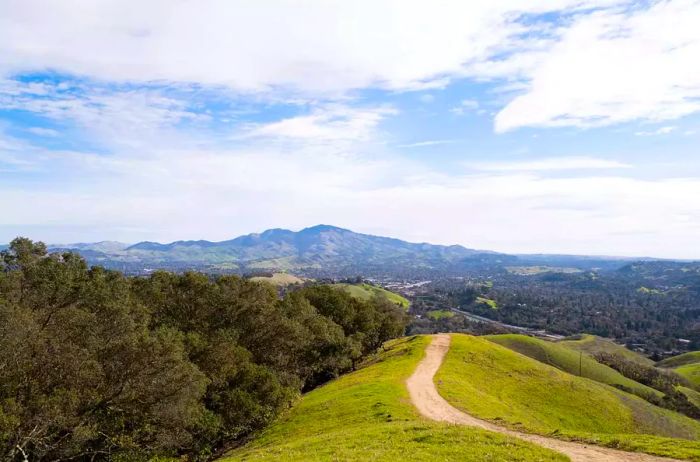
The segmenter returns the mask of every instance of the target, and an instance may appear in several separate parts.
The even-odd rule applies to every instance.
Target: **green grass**
[[[669,368],[689,381],[696,390],[700,391],[700,351],[693,351],[665,359],[657,363],[657,367]]]
[[[689,401],[700,409],[700,392],[683,386],[678,386],[678,390],[685,394]]]
[[[484,304],[495,310],[498,309],[498,305],[496,301],[491,299],[479,296],[476,298],[476,302],[479,303]]]
[[[414,337],[393,342],[386,353],[379,356],[374,363],[356,372],[344,376],[306,395],[285,415],[247,445],[231,452],[222,460],[229,461],[266,461],[275,462],[308,461],[375,461],[384,462],[433,460],[440,461],[566,461],[566,457],[540,447],[501,435],[470,428],[429,422],[420,418],[410,402],[404,382],[423,356],[430,337]]]
[[[616,354],[621,356],[628,360],[635,362],[641,365],[649,366],[653,366],[654,362],[650,359],[640,354],[626,348],[625,346],[616,344],[610,340],[587,334],[568,338],[557,343],[574,350],[583,351],[592,355],[599,353],[603,353]]]
[[[609,385],[620,385],[640,396],[645,397],[652,395],[662,397],[664,393],[625,377],[617,371],[606,365],[599,363],[587,353],[581,355],[579,351],[572,350],[562,343],[556,343],[523,335],[513,334],[487,336],[488,339],[515,351],[574,375],[579,375],[579,368],[581,376]]]
[[[354,284],[340,283],[334,285],[341,288],[349,293],[354,297],[365,300],[368,300],[377,295],[385,297],[392,302],[401,306],[407,309],[410,304],[409,300],[399,294],[392,292],[380,287],[365,283],[359,284]]]
[[[267,282],[272,284],[276,286],[286,286],[296,284],[300,284],[304,282],[304,280],[291,274],[285,273],[273,273],[273,276],[259,276],[251,277],[249,280],[259,282]]]
[[[433,311],[428,311],[426,314],[427,317],[434,320],[438,320],[442,319],[451,318],[455,316],[455,313],[451,311],[447,310],[431,310]]]
[[[435,378],[441,395],[454,406],[481,418],[528,432],[552,435],[567,439],[593,442],[623,449],[700,461],[700,423],[681,415],[652,405],[638,397],[586,378],[577,377],[485,339],[455,333],[444,363]]]
[[[688,364],[681,366],[675,368],[674,371],[686,379],[692,384],[694,388],[700,390],[700,363],[696,363],[692,364]]]
[[[674,368],[690,364],[700,363],[700,351],[694,351],[664,359],[656,364],[658,367],[669,368]]]

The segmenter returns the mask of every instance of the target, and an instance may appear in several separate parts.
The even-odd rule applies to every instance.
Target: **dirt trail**
[[[455,408],[440,396],[433,381],[433,377],[439,368],[449,348],[450,342],[450,336],[446,334],[434,335],[433,340],[426,350],[426,355],[407,382],[407,387],[413,403],[418,410],[423,416],[433,420],[446,422],[454,424],[472,426],[522,439],[567,455],[574,462],[587,462],[592,461],[651,462],[672,461],[677,460],[638,453],[626,452],[598,446],[564,441],[543,436],[528,434],[507,429],[474,417]]]

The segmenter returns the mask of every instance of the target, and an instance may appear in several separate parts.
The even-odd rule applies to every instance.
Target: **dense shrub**
[[[272,286],[231,276],[211,278],[199,273],[173,274],[159,271],[146,278],[128,278],[117,272],[88,267],[80,257],[72,253],[48,254],[45,245],[18,237],[2,255],[0,278],[0,460],[57,460],[144,460],[157,456],[185,456],[190,460],[210,458],[229,444],[265,426],[302,391],[352,368],[360,357],[377,349],[384,341],[402,334],[407,320],[401,309],[382,299],[362,301],[324,285],[289,293],[281,300]]]

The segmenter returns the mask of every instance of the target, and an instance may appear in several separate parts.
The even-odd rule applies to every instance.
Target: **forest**
[[[566,336],[585,332],[614,339],[657,360],[663,357],[685,351],[700,349],[700,266],[696,264],[683,264],[672,262],[634,263],[617,271],[583,272],[569,274],[549,272],[528,276],[503,273],[471,278],[444,278],[424,286],[414,298],[412,307],[415,312],[425,312],[443,307],[456,308],[508,324],[542,330]],[[416,332],[443,329],[454,331],[503,332],[492,326],[476,326],[457,316],[430,323],[422,320],[422,329],[412,328]]]
[[[97,460],[136,461],[175,456],[191,460],[208,460],[260,430],[293,403],[300,394],[354,368],[363,357],[378,350],[386,340],[403,335],[408,320],[404,310],[382,297],[362,301],[326,285],[312,285],[280,295],[273,286],[232,276],[213,276],[192,272],[181,274],[158,271],[144,277],[127,277],[121,273],[87,265],[84,259],[72,252],[48,253],[45,244],[18,237],[0,254],[0,460]]]

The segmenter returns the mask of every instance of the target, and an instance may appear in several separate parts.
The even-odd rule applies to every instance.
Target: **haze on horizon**
[[[0,1],[0,244],[20,235],[48,242],[222,240],[271,228],[301,229],[321,222],[369,234],[512,253],[560,253],[700,259],[700,27],[700,0],[675,0],[643,2],[567,0],[430,3],[409,1],[307,2],[178,1]]]

